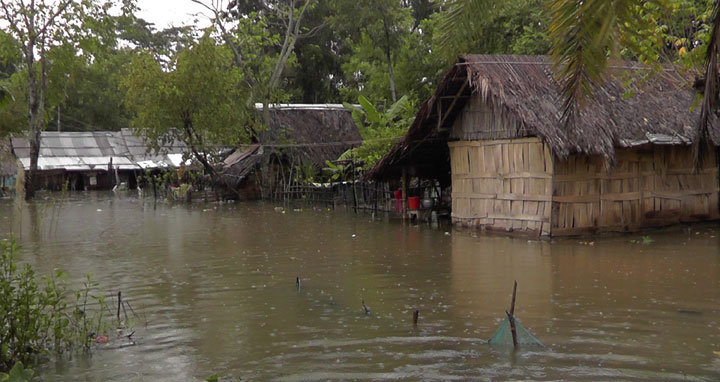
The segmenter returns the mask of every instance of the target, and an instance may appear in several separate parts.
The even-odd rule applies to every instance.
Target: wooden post
[[[120,313],[122,301],[121,292],[120,290],[118,293],[118,300],[117,315],[118,323],[120,320]]]
[[[515,325],[514,316],[508,312],[506,310],[506,313],[508,317],[511,329],[513,344],[514,349],[517,350],[518,346],[517,339],[517,334]]]
[[[113,178],[113,161],[111,156],[108,163],[108,172],[107,177],[108,183],[112,186],[114,185]]]
[[[517,334],[514,316],[514,311],[516,298],[517,282],[515,280],[514,284],[511,303],[510,312],[506,312],[508,317],[511,329],[512,336],[514,349],[517,350],[518,346],[517,339]]]
[[[516,298],[517,282],[516,280],[514,283],[510,310],[510,314],[514,316],[514,311]]]
[[[403,220],[405,220],[407,215],[406,211],[407,189],[407,171],[406,167],[402,167],[401,190],[402,193],[401,198],[401,203],[402,207],[401,209]]]

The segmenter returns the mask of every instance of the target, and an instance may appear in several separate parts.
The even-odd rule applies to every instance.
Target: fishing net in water
[[[510,322],[508,317],[506,317],[489,341],[489,345],[504,348],[512,348],[514,347]],[[514,320],[516,330],[518,347],[525,348],[540,348],[544,347],[540,340],[528,331],[520,322],[516,317]]]

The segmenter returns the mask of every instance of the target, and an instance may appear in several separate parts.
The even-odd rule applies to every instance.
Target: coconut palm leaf
[[[638,43],[653,37],[654,17],[644,17],[650,12],[657,12],[665,7],[666,0],[649,0],[642,2],[638,0],[554,0],[550,5],[551,20],[549,34],[552,46],[551,53],[555,66],[556,79],[562,88],[563,101],[561,118],[566,127],[572,127],[576,122],[584,102],[592,96],[593,84],[601,81],[610,60],[617,53],[619,46],[628,48],[639,57],[657,57],[647,50],[655,49],[653,44]]]

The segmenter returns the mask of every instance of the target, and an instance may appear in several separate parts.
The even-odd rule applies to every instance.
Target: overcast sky
[[[194,24],[200,27],[208,26],[207,16],[195,16],[198,12],[203,11],[202,7],[188,0],[138,0],[137,3],[141,10],[137,16],[155,24],[156,28],[159,30],[172,26],[179,26],[187,24]],[[195,22],[196,18],[199,21]]]

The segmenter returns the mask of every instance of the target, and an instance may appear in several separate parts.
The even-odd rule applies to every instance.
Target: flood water
[[[222,380],[269,381],[405,380],[410,381],[482,380],[655,381],[717,381],[720,377],[720,346],[720,225],[704,225],[649,232],[651,243],[642,244],[642,234],[548,241],[480,235],[445,227],[414,226],[339,209],[275,210],[275,205],[259,203],[171,205],[102,193],[77,193],[61,201],[43,199],[21,207],[12,201],[0,201],[0,239],[13,231],[23,246],[21,259],[34,265],[42,275],[62,267],[77,286],[89,272],[106,295],[122,292],[142,318],[135,321],[134,342],[110,335],[110,343],[97,346],[92,353],[38,365],[37,381],[192,381],[218,374]],[[547,346],[543,349],[509,352],[492,348],[486,343],[509,309],[513,280],[518,280],[516,317]],[[420,310],[417,328],[412,325],[412,312]],[[373,313],[364,314],[362,299]]]

